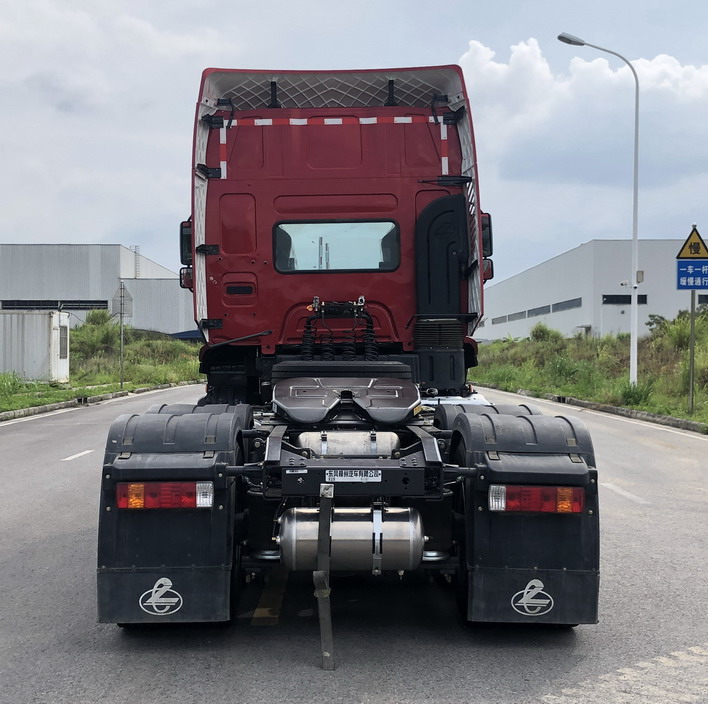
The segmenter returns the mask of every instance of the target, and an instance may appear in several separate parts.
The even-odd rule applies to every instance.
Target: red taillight
[[[493,511],[520,512],[565,513],[580,513],[584,511],[585,490],[579,487],[497,485],[491,485],[489,489],[489,509]]]
[[[162,509],[185,508],[211,508],[213,504],[213,482],[147,482],[141,483],[117,483],[116,498],[118,509]]]

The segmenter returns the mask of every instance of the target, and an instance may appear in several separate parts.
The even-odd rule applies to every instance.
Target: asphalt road
[[[579,704],[708,702],[708,437],[548,402],[533,401],[547,413],[579,415],[588,424],[594,440],[600,474],[602,541],[602,587],[599,625],[559,631],[520,627],[470,628],[458,620],[451,588],[420,578],[347,578],[334,583],[332,597],[338,670],[330,674],[319,669],[317,616],[310,581],[301,575],[245,587],[238,622],[235,626],[186,626],[131,632],[95,622],[95,550],[101,461],[107,428],[119,413],[144,411],[151,402],[192,402],[201,393],[199,387],[183,387],[0,424],[0,702],[140,703],[213,702],[440,702]],[[489,391],[489,400],[513,401],[512,395]]]

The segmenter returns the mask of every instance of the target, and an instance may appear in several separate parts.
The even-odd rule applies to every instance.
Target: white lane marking
[[[80,407],[70,407],[72,408],[61,409],[44,413],[41,413],[30,416],[0,422],[0,427],[34,420],[41,418],[45,418],[49,416],[61,414],[77,410]]]
[[[600,482],[600,486],[605,488],[634,502],[640,504],[644,505],[648,505],[650,502],[644,499],[625,490],[620,488],[613,484],[608,482]]]
[[[83,451],[68,457],[62,459],[59,461],[70,461],[94,452],[94,450],[90,449],[89,450],[85,450]]]
[[[655,428],[667,432],[680,435],[685,437],[689,437],[704,440],[708,440],[708,436],[706,436],[694,431],[686,431],[638,419],[633,419],[613,414],[580,407],[572,407],[575,410],[581,411],[605,418],[613,418],[627,423],[639,425],[643,427]],[[559,404],[567,407],[571,407],[565,404]]]

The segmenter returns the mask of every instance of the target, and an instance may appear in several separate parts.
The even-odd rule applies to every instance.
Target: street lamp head
[[[579,46],[583,46],[587,43],[585,41],[573,35],[566,33],[562,33],[557,36],[559,41],[572,45]]]

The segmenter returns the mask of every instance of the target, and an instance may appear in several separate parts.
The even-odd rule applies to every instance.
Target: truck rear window
[[[392,271],[400,265],[398,226],[392,221],[377,221],[327,222],[320,221],[280,223],[275,226],[274,235],[275,268],[281,272],[354,271]]]

